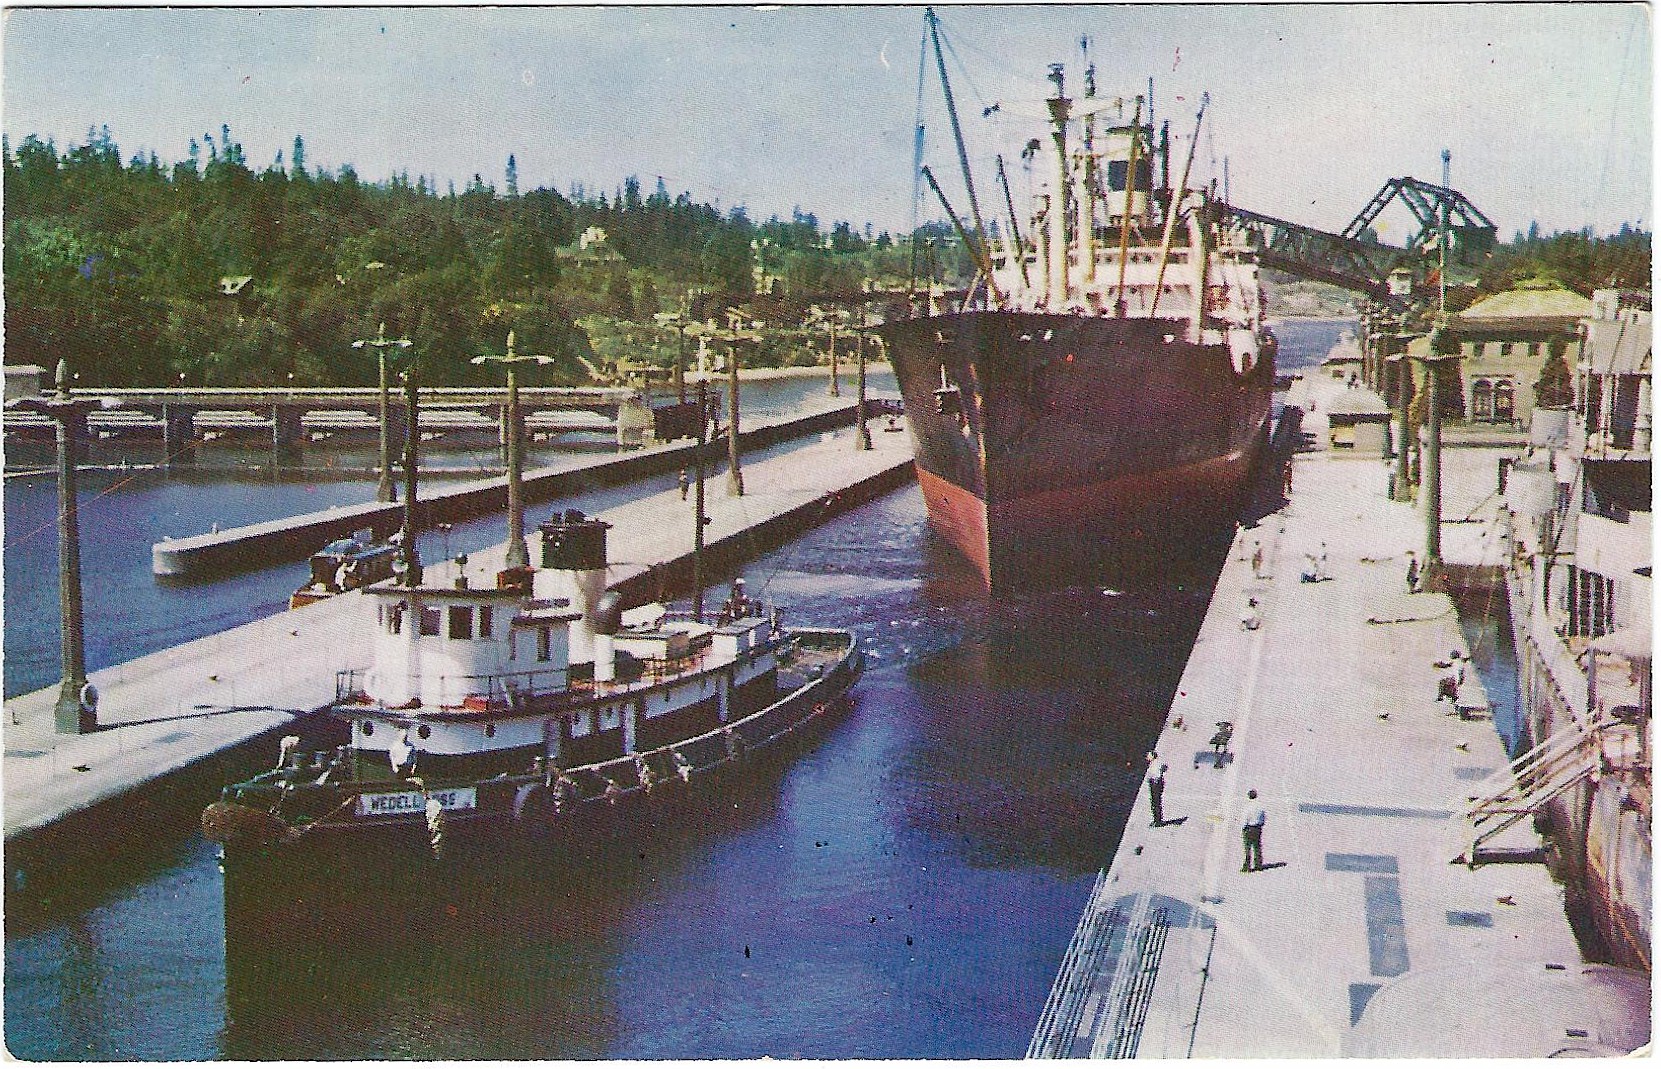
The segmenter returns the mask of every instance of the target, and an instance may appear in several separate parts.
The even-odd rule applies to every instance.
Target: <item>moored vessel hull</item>
[[[891,322],[882,331],[903,393],[931,526],[975,566],[989,587],[997,589],[1094,573],[1134,570],[1233,522],[1249,472],[1265,436],[1274,377],[1272,343],[1248,362],[1237,361],[1226,344],[1189,344],[1183,320],[1101,318],[1001,311],[974,311]]]
[[[404,858],[406,864],[430,868],[470,864],[508,848],[544,848],[566,858],[577,858],[605,844],[678,819],[728,788],[785,760],[848,709],[848,691],[863,672],[863,658],[853,632],[795,628],[796,640],[836,649],[836,658],[807,682],[750,715],[692,737],[606,761],[532,774],[502,775],[470,783],[424,783],[414,779],[318,786],[312,800],[295,795],[295,808],[327,809],[321,818],[292,823],[261,807],[269,791],[234,788],[202,816],[206,835],[223,845],[228,891],[258,890],[278,880],[350,880],[368,856]],[[361,798],[397,801],[407,793],[440,800],[446,808],[435,818],[418,805],[367,816]]]

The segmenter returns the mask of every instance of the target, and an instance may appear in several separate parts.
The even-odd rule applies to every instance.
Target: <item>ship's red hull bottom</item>
[[[976,568],[989,588],[996,590],[1081,578],[1102,578],[1152,569],[1196,542],[1228,531],[1239,514],[1252,456],[1245,452],[1168,469],[1025,496],[1017,500],[984,502],[972,492],[919,468],[918,476],[932,527]]]

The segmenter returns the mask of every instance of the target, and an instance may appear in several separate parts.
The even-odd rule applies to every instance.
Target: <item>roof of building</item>
[[[1363,356],[1359,343],[1351,332],[1345,332],[1332,347],[1324,359],[1322,364],[1333,364],[1357,362],[1363,361]]]
[[[1373,416],[1389,418],[1391,411],[1387,404],[1373,391],[1364,389],[1341,390],[1326,403],[1328,419],[1370,420]]]
[[[1593,305],[1590,299],[1550,282],[1539,280],[1531,280],[1520,283],[1512,289],[1489,296],[1461,312],[1455,318],[1457,323],[1477,325],[1497,320],[1538,319],[1561,319],[1575,321],[1592,314]]]

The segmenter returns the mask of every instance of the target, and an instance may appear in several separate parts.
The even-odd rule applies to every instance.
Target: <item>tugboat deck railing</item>
[[[368,666],[342,670],[336,673],[336,706],[397,712],[420,710],[423,715],[465,717],[519,712],[534,702],[539,713],[563,706],[661,684],[727,664],[725,659],[715,663],[707,643],[675,658],[636,658],[640,673],[606,682],[597,682],[590,677],[573,677],[568,668],[462,675],[442,675],[428,679],[422,689],[434,691],[444,699],[432,704],[417,698],[403,706],[388,706],[366,693]],[[751,651],[778,650],[804,637],[810,646],[837,632],[829,629],[794,629]]]

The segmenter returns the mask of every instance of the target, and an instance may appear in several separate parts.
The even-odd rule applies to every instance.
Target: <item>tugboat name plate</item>
[[[476,787],[464,787],[429,791],[425,795],[419,791],[365,794],[359,795],[357,810],[359,816],[380,816],[424,812],[427,798],[438,801],[442,809],[447,811],[476,809]]]

